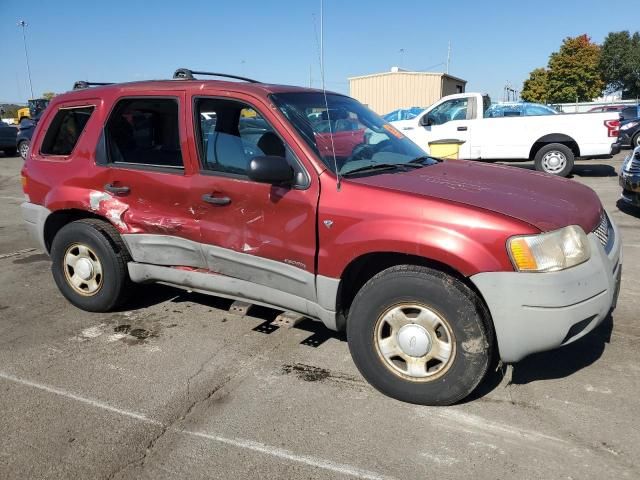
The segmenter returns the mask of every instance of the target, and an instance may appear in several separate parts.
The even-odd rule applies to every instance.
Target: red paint
[[[39,123],[33,139],[32,152],[22,172],[27,178],[25,190],[33,201],[54,211],[70,209],[84,210],[107,218],[123,233],[151,233],[173,235],[283,262],[325,276],[340,277],[347,265],[361,255],[378,252],[394,252],[420,256],[439,261],[468,276],[483,271],[513,270],[504,246],[509,236],[556,229],[574,223],[591,232],[598,221],[602,205],[593,191],[574,182],[514,168],[458,161],[451,161],[405,173],[381,174],[358,179],[343,179],[341,191],[337,191],[335,178],[269,101],[270,93],[307,90],[301,88],[216,81],[160,81],[123,84],[77,91],[55,97]],[[306,168],[312,182],[307,190],[285,189],[234,178],[201,174],[195,143],[192,106],[194,97],[226,97],[250,103],[279,133]],[[185,172],[173,173],[95,165],[95,149],[105,120],[117,100],[129,96],[174,96],[180,105],[180,141]],[[71,157],[45,156],[38,154],[44,133],[58,107],[95,105],[94,112]],[[96,209],[90,206],[90,192],[103,192],[107,183],[130,187],[130,193],[103,200]],[[340,132],[335,143],[337,155],[362,141],[363,130]],[[214,206],[201,200],[203,194],[227,196],[232,199],[228,206]],[[110,218],[116,210],[120,221]],[[323,221],[334,222],[328,228]]]

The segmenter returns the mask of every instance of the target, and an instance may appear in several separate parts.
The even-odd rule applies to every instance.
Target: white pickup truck
[[[619,116],[617,112],[544,115],[486,118],[485,113],[491,104],[489,96],[476,93],[463,93],[444,97],[414,118],[391,123],[426,151],[430,152],[429,143],[434,141],[452,139],[463,141],[460,147],[459,158],[479,160],[533,160],[537,170],[561,176],[570,175],[576,157],[593,157],[616,154],[620,147],[614,144],[618,135]]]

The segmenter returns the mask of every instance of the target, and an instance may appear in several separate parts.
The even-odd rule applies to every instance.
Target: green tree
[[[601,58],[599,64],[600,72],[609,92],[622,91],[623,98],[636,98],[640,97],[640,33],[636,32],[632,35],[627,31],[612,32],[607,35],[602,46]]]
[[[547,103],[548,91],[548,71],[544,68],[535,68],[530,74],[529,78],[524,83],[521,93],[522,100],[530,102]]]
[[[56,94],[53,92],[45,92],[42,94],[42,98],[49,100],[51,100]]]
[[[590,101],[602,94],[605,84],[600,75],[600,58],[601,54],[599,45],[592,42],[588,35],[584,34],[579,36],[566,38],[558,51],[551,54],[548,65],[548,96],[547,101],[554,103],[580,101]]]

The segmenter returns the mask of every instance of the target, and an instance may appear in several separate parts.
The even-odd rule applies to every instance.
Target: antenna
[[[332,127],[325,85],[324,53],[323,35],[323,0],[320,0],[320,64],[322,88],[329,125],[329,136],[330,134],[332,152],[334,167],[337,179],[337,191],[340,191],[341,181],[337,163]]]

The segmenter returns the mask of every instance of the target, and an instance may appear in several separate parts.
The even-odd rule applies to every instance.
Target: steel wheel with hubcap
[[[565,155],[561,152],[556,150],[552,150],[544,155],[542,159],[542,165],[543,171],[556,175],[563,170],[566,166],[567,160]]]
[[[494,337],[491,321],[481,299],[462,281],[445,273],[422,266],[400,265],[382,271],[365,283],[352,302],[347,319],[347,340],[354,362],[364,377],[376,388],[385,394],[400,400],[425,405],[447,405],[457,402],[471,393],[482,380],[487,371],[492,358]]]
[[[571,172],[574,165],[575,156],[572,150],[566,145],[559,143],[553,143],[544,146],[537,151],[534,160],[535,169],[540,171],[558,176],[567,177]]]
[[[51,248],[52,272],[58,288],[68,300],[76,306],[87,311],[102,312],[109,311],[123,302],[131,290],[131,282],[128,276],[127,263],[131,259],[121,237],[113,225],[100,219],[88,218],[69,223],[61,228],[53,239]]]
[[[72,244],[67,250],[64,257],[64,267],[65,277],[70,286],[79,294],[88,296],[95,295],[101,288],[103,279],[101,262],[91,248],[83,244]]]
[[[376,347],[386,366],[393,372],[404,378],[414,381],[430,381],[445,373],[450,366],[455,355],[455,340],[449,324],[437,313],[428,307],[420,304],[401,304],[390,309],[383,313],[378,319],[376,327]]]

